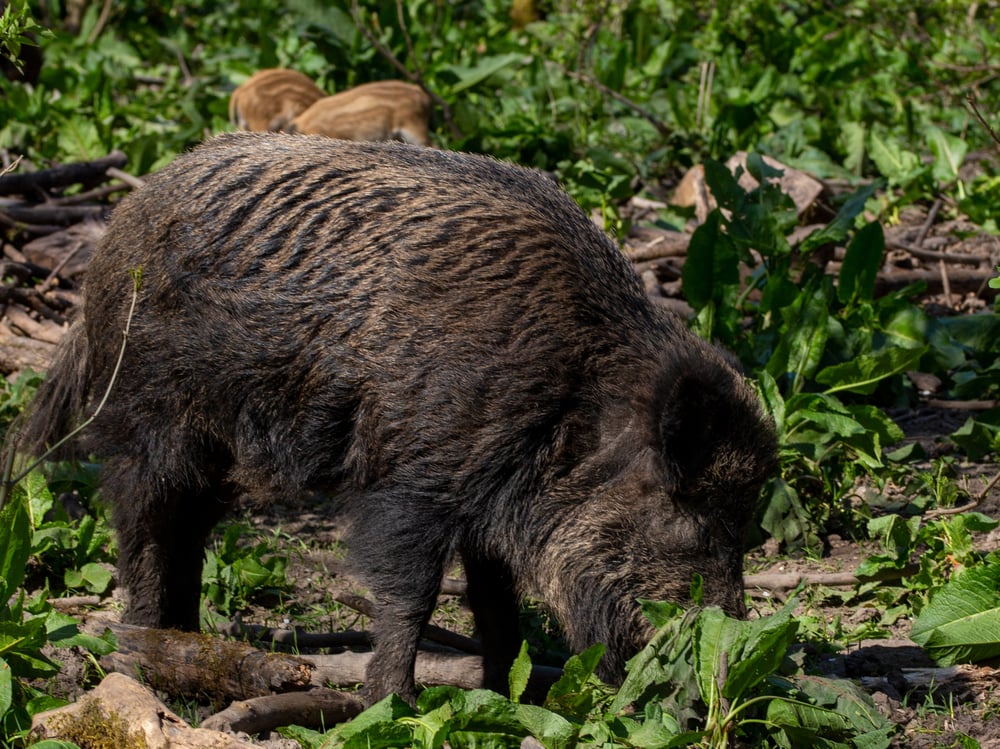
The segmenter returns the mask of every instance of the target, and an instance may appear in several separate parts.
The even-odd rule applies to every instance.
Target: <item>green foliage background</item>
[[[937,319],[915,303],[916,287],[876,298],[873,284],[885,250],[883,231],[907,206],[941,200],[943,218],[963,215],[987,232],[997,232],[1000,177],[996,145],[969,109],[970,97],[990,124],[998,122],[1000,38],[995,2],[828,0],[537,0],[537,21],[514,25],[507,0],[446,0],[234,2],[129,0],[86,4],[77,29],[68,2],[11,3],[0,21],[0,43],[13,50],[34,32],[45,54],[40,80],[32,86],[0,79],[0,148],[39,167],[125,151],[132,174],[147,174],[212,134],[228,130],[228,94],[256,70],[279,65],[299,69],[332,93],[366,81],[404,77],[390,56],[441,98],[433,140],[441,148],[481,152],[553,172],[585,209],[599,211],[608,230],[622,237],[629,227],[624,203],[636,194],[661,200],[689,167],[700,163],[723,211],[714,211],[694,235],[682,282],[699,333],[736,351],[758,386],[781,437],[782,472],[761,497],[759,540],[771,535],[785,550],[818,552],[828,531],[880,540],[884,547],[858,571],[870,576],[920,563],[920,572],[901,586],[862,586],[856,593],[885,607],[887,617],[922,610],[952,572],[984,565],[970,538],[994,521],[973,515],[923,524],[918,513],[966,498],[953,478],[955,456],[938,459],[929,471],[914,447],[886,452],[902,435],[887,410],[916,404],[918,395],[904,373],[912,368],[938,375],[945,399],[996,399],[1000,393],[1000,318],[995,312]],[[792,746],[809,728],[828,731],[841,698],[864,713],[859,697],[773,674],[796,630],[786,615],[771,622],[774,642],[745,663],[760,678],[739,708],[755,720],[737,720],[711,700],[715,655],[706,656],[695,685],[690,640],[710,628],[735,639],[759,636],[713,614],[663,625],[688,638],[660,635],[660,650],[644,654],[629,683],[644,699],[644,714],[623,719],[615,698],[590,679],[594,656],[584,656],[554,715],[476,695],[430,694],[419,718],[406,706],[391,705],[369,724],[411,742],[417,725],[460,746],[469,718],[459,701],[485,705],[504,726],[547,722],[554,739],[637,746],[701,741],[723,746],[730,733],[758,745]],[[29,531],[14,539],[3,590],[14,593],[27,567],[44,571],[53,591],[106,587],[98,565],[113,556],[105,524],[26,518],[14,503],[3,510]],[[770,155],[837,185],[836,215],[804,238],[789,239],[797,218],[759,154]],[[251,570],[231,534],[207,588],[216,606],[237,608],[251,596],[254,579],[280,588],[282,564]],[[957,455],[988,461],[1000,451],[1000,411],[973,418],[950,437]],[[0,709],[11,731],[24,723],[37,694],[18,685],[25,672],[0,664]],[[0,611],[0,629],[42,628],[50,613],[43,600]],[[763,184],[748,192],[719,164],[740,149],[752,152],[746,167]],[[949,614],[930,604],[921,633],[944,652],[967,652],[932,628]],[[706,730],[677,734],[699,688],[710,713]],[[846,249],[839,276],[825,274],[808,258],[833,243]],[[653,692],[687,667],[691,700]],[[19,384],[0,398],[5,423],[20,409],[27,385]],[[25,507],[52,500],[35,480],[13,497]],[[655,220],[660,227],[681,227],[688,214],[668,207]],[[90,488],[90,481],[62,467],[52,481]],[[13,665],[33,657],[33,646],[9,649]],[[875,488],[859,499],[860,478]],[[803,619],[797,636],[814,637]]]

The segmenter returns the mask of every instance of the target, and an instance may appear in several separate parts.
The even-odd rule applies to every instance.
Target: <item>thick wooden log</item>
[[[33,718],[30,736],[32,743],[46,739],[59,739],[83,746],[121,747],[144,746],[150,749],[243,749],[254,745],[221,732],[202,728],[193,728],[170,710],[145,687],[123,674],[111,673],[95,688],[71,705],[37,714]]]
[[[302,690],[311,687],[313,667],[306,659],[280,653],[266,653],[246,644],[201,634],[144,628],[118,623],[106,623],[118,640],[118,651],[102,657],[101,664],[106,670],[129,674],[141,673],[146,682],[171,694],[206,695],[221,702],[251,698],[284,691]]]
[[[281,726],[293,725],[316,729],[336,725],[352,718],[363,710],[363,705],[354,694],[321,688],[305,692],[281,694],[235,702],[227,708],[203,721],[201,728],[230,733],[242,732],[249,734],[259,734]]]

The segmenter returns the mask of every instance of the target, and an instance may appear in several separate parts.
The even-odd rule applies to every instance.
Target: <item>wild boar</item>
[[[233,91],[229,105],[229,116],[231,124],[239,129],[260,132],[286,130],[294,118],[309,108],[312,104],[327,95],[309,77],[295,70],[277,68],[260,70]]]
[[[742,553],[759,490],[775,466],[775,437],[754,392],[724,353],[690,333],[683,322],[651,303],[624,255],[546,175],[487,158],[390,143],[361,143],[277,134],[229,134],[185,154],[120,203],[88,270],[83,320],[74,325],[38,395],[24,438],[35,453],[106,402],[82,436],[82,448],[104,459],[102,494],[112,502],[120,546],[120,575],[131,596],[126,620],[139,625],[197,629],[203,544],[215,524],[242,494],[273,502],[315,491],[336,497],[351,526],[348,541],[353,566],[376,597],[375,650],[363,695],[370,703],[394,691],[412,701],[418,635],[433,611],[445,565],[457,554],[465,566],[470,604],[485,653],[485,685],[502,691],[519,644],[518,603],[528,595],[546,603],[574,649],[606,644],[599,675],[614,682],[651,633],[636,599],[687,599],[695,572],[704,579],[704,600],[743,613]]]
[[[400,81],[389,80],[367,83],[320,99],[292,121],[288,132],[318,135],[347,140],[366,141],[399,140],[426,147],[430,142],[428,132],[432,102],[426,92],[418,86]]]

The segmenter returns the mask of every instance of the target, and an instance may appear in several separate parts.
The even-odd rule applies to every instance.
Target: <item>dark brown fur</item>
[[[775,443],[754,394],[725,356],[648,301],[626,258],[544,175],[483,158],[395,144],[363,144],[297,136],[226,135],[180,158],[120,204],[89,269],[84,322],[74,328],[48,376],[25,434],[34,449],[65,434],[104,394],[118,355],[132,294],[130,270],[142,268],[142,284],[121,368],[107,405],[84,435],[83,447],[105,458],[103,494],[114,503],[121,550],[120,570],[131,595],[129,622],[196,629],[201,551],[210,529],[243,491],[273,499],[313,490],[335,494],[353,521],[349,544],[355,566],[377,597],[376,653],[367,675],[366,699],[373,700],[393,691],[414,698],[413,665],[419,631],[431,614],[445,564],[457,552],[465,563],[471,604],[486,654],[486,685],[501,690],[518,644],[518,600],[527,595],[545,600],[576,650],[601,641],[609,647],[599,673],[614,681],[650,633],[635,599],[686,599],[693,572],[704,576],[705,601],[743,612],[742,547],[761,484],[775,466]]]

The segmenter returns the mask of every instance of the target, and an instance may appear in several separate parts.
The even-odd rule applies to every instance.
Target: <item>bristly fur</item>
[[[365,144],[299,136],[242,134],[219,137],[168,166],[120,204],[87,273],[86,320],[73,329],[43,388],[25,434],[34,450],[60,436],[106,392],[119,353],[132,293],[131,270],[141,269],[143,280],[122,364],[106,406],[80,440],[84,449],[104,457],[102,494],[114,503],[122,579],[131,596],[127,620],[143,625],[197,628],[202,546],[216,521],[244,492],[271,500],[312,490],[336,495],[353,522],[348,544],[356,568],[378,599],[376,651],[367,675],[366,700],[396,692],[414,699],[413,666],[420,631],[433,609],[444,565],[457,552],[464,563],[476,625],[484,644],[486,685],[501,690],[520,642],[517,605],[522,596],[538,596],[549,606],[576,650],[601,641],[609,647],[600,674],[620,680],[625,662],[650,634],[635,599],[686,599],[694,572],[703,576],[705,601],[743,612],[742,550],[761,484],[776,467],[775,438],[753,391],[723,353],[692,335],[680,321],[652,304],[621,251],[544,175],[486,158],[389,143]]]

